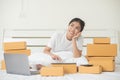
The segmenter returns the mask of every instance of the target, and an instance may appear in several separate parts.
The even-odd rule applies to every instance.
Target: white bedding
[[[120,80],[120,65],[116,65],[115,71],[113,72],[103,72],[100,74],[82,74],[78,73],[72,74],[65,74],[64,76],[56,77],[48,76],[50,77],[42,77],[42,76],[38,74],[39,75],[25,76],[21,75],[7,74],[6,71],[0,70],[0,80]]]
[[[60,58],[61,56],[62,61],[54,60],[48,55],[43,53],[35,53],[29,56],[29,60],[30,64],[41,64],[47,66],[51,64],[49,63],[60,63],[58,62],[62,63],[60,62],[65,63],[76,63],[77,66],[80,66],[82,64],[88,64],[88,63],[87,59],[83,56],[82,56],[79,58],[73,58],[73,53],[68,51],[63,51],[59,52],[53,53],[59,56]]]

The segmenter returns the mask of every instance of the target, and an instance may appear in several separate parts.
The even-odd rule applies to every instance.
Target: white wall
[[[120,0],[0,0],[0,25],[5,27],[6,28],[25,28],[23,27],[32,28],[65,28],[70,20],[75,17],[79,17],[86,21],[86,28],[118,28],[120,25]]]
[[[120,31],[119,27],[120,27],[120,0],[0,0],[0,26],[2,26],[6,28],[53,28],[57,29],[58,28],[62,29],[66,28],[67,25],[70,20],[75,17],[79,17],[86,21],[86,29],[93,28],[101,29],[102,28],[113,29],[118,30]],[[119,31],[119,36],[120,38],[120,33]]]

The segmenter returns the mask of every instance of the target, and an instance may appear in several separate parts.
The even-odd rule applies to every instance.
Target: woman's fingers
[[[53,60],[57,60],[62,61],[61,57],[59,57],[59,56],[54,54],[52,57]]]
[[[76,34],[72,39],[76,39],[81,36],[81,32],[80,32]]]
[[[81,32],[80,32],[75,36],[78,37],[81,35]]]
[[[61,57],[58,56],[57,60],[62,61]]]
[[[79,32],[78,35],[79,37],[81,34],[81,32]]]

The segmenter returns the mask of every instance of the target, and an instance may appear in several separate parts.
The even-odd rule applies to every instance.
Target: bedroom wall
[[[5,27],[6,28],[66,28],[67,25],[69,21],[70,20],[75,17],[79,17],[86,21],[86,28],[102,28],[115,29],[119,27],[120,25],[120,4],[120,0],[0,0],[0,25]]]
[[[86,23],[86,29],[92,29],[90,28],[97,29],[114,29],[119,31],[119,40],[120,38],[120,31],[119,26],[120,28],[120,0],[0,0],[0,26],[1,26],[7,29],[10,28],[32,28],[40,29],[43,28],[52,29],[50,28],[59,29],[65,29],[68,23],[71,19],[75,17],[79,17],[85,21]]]

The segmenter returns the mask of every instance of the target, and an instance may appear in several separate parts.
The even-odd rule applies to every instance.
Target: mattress
[[[39,74],[37,75],[26,76],[20,75],[11,74],[7,74],[5,70],[0,70],[0,80],[120,80],[120,65],[116,65],[115,70],[114,72],[103,72],[100,74],[83,74],[79,73],[71,74],[66,74],[63,76],[55,77],[51,76],[47,77],[44,76],[44,77]]]

